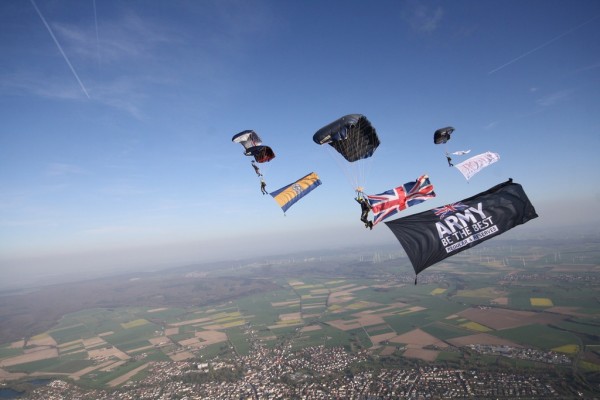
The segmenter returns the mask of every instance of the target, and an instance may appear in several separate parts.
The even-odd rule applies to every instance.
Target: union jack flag
[[[366,196],[373,213],[373,225],[374,225],[402,210],[420,203],[436,196],[433,190],[433,185],[431,184],[427,175],[422,175],[416,181],[407,183],[394,189],[385,192],[380,194]]]
[[[462,203],[458,202],[450,204],[437,208],[432,209],[437,217],[438,215],[441,219],[445,218],[448,214],[463,210],[467,208],[468,208],[468,206]]]

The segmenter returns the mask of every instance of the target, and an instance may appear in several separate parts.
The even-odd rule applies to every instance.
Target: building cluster
[[[529,281],[552,280],[552,281],[572,283],[574,282],[588,284],[596,284],[600,281],[600,277],[598,274],[586,273],[554,273],[550,274],[532,273],[526,273],[523,272],[519,273],[513,273],[505,275],[500,280],[506,282]]]
[[[227,361],[210,361],[208,365],[189,362],[153,362],[143,379],[131,381],[116,389],[83,389],[71,383],[57,380],[32,392],[27,398],[33,400],[82,400],[86,399],[110,400],[154,399],[158,400],[187,399],[323,399],[342,398],[346,399],[385,398],[443,399],[508,397],[513,399],[524,398],[560,398],[549,379],[526,375],[431,367],[416,369],[389,369],[378,371],[351,373],[351,366],[356,366],[365,360],[365,354],[350,354],[342,348],[328,348],[317,346],[294,352],[286,347],[274,350],[259,347],[250,355]],[[222,380],[214,373],[219,370],[237,371],[234,375]]]
[[[512,347],[504,345],[494,345],[475,344],[466,346],[480,354],[499,355],[510,358],[515,358],[551,364],[568,365],[572,363],[571,358],[564,354],[558,352],[537,350],[538,349]]]

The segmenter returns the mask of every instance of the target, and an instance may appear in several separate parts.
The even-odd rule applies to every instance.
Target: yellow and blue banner
[[[311,173],[290,184],[270,193],[270,194],[280,206],[284,212],[299,200],[318,186],[321,185],[321,181],[316,173],[312,172]]]

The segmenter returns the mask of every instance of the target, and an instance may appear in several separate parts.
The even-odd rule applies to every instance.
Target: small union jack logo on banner
[[[442,219],[446,217],[448,214],[463,210],[467,208],[468,208],[468,206],[462,203],[458,202],[450,204],[437,208],[433,209],[434,213]]]

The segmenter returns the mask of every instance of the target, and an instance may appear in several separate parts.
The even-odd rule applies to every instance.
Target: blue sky
[[[309,249],[396,242],[383,223],[370,232],[361,225],[352,187],[330,152],[311,141],[316,130],[345,114],[365,114],[376,128],[382,143],[371,160],[364,184],[367,193],[379,193],[428,173],[438,197],[404,211],[406,215],[467,198],[511,177],[522,184],[541,217],[514,231],[538,230],[598,224],[600,117],[600,2],[594,0],[472,1],[191,1],[32,0],[0,2],[0,273],[5,278],[23,281],[34,272],[75,271],[82,275],[122,268],[143,268]],[[314,171],[324,183],[287,211],[286,217],[271,197],[261,195],[259,183],[240,145],[230,142],[234,133],[253,128],[278,156],[262,169],[271,191]],[[447,166],[443,150],[497,151],[502,159],[467,182],[457,170]],[[449,124],[457,129],[447,147],[433,145],[433,131]]]

